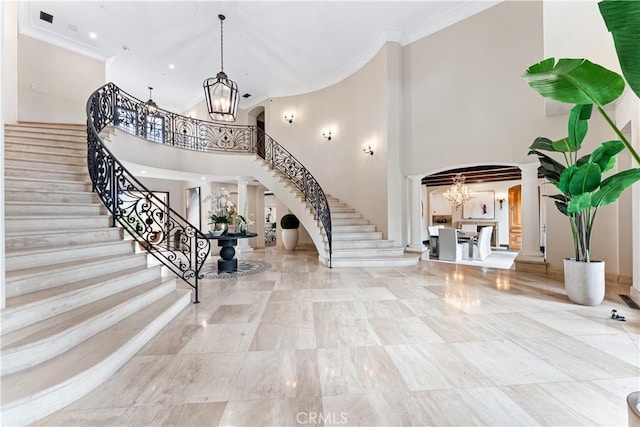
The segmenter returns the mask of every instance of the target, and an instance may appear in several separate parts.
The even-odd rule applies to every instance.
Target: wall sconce
[[[365,147],[363,147],[363,152],[366,154],[373,155],[374,153],[374,151],[372,149],[370,144],[369,144]]]
[[[293,114],[287,115],[286,113],[284,116],[284,120],[291,124],[293,122],[294,116]]]
[[[502,210],[503,208],[503,204],[505,200],[505,198],[497,198],[497,202],[499,203],[499,209]]]
[[[332,132],[330,129],[328,132],[324,132],[323,130],[322,136],[328,140],[330,141],[332,137]]]

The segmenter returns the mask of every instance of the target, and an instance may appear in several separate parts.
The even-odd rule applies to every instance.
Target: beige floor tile
[[[407,387],[397,368],[382,347],[351,347],[353,348],[318,349],[319,373],[322,386],[322,396],[357,394],[379,391],[407,391]]]
[[[521,384],[566,381],[572,379],[553,365],[510,341],[487,341],[483,342],[452,343],[466,358],[471,363],[496,385]]]
[[[316,332],[314,327],[301,327],[279,323],[261,323],[258,327],[249,348],[251,351],[264,350],[304,349],[311,349],[316,348]]]
[[[197,403],[150,406],[135,406],[128,408],[124,414],[115,421],[112,425],[117,426],[197,426],[205,427],[218,425],[222,416],[226,403],[224,402],[214,402],[212,403]]]
[[[545,426],[620,426],[627,425],[626,402],[614,394],[588,382],[557,382],[559,383],[518,385],[501,388],[507,395],[539,423]]]
[[[376,335],[372,326],[367,320],[359,318],[351,319],[347,318],[342,320],[319,320],[315,322],[316,342],[317,348],[333,348],[373,346],[382,344]]]
[[[48,426],[52,427],[69,426],[88,426],[111,425],[115,425],[118,418],[126,411],[127,407],[109,407],[111,408],[68,410],[64,409],[34,423],[33,426]]]
[[[461,387],[489,386],[493,383],[488,379],[482,369],[475,367],[468,359],[468,355],[453,344],[425,344],[421,345],[407,345],[385,346],[386,350],[407,384],[409,389],[413,391],[441,389],[450,389]]]
[[[514,341],[520,346],[568,375],[572,378],[579,381],[634,376],[640,375],[640,368],[637,362],[633,365],[622,361],[611,363],[611,357],[606,353],[600,350],[571,337],[554,337],[550,338],[527,339]]]
[[[261,323],[276,323],[295,327],[308,328],[313,327],[313,307],[311,302],[301,301],[287,301],[283,302],[273,302],[266,305],[260,320]]]
[[[362,309],[363,318],[371,319],[381,319],[409,317],[414,315],[413,311],[400,301],[401,300],[395,300],[373,301],[363,301],[358,304]]]
[[[262,427],[281,426],[321,426],[325,424],[320,421],[323,413],[322,404],[322,398],[318,396],[293,399],[265,399],[246,401],[232,401],[228,402],[220,424],[222,426],[244,426],[251,427],[258,426]]]
[[[229,399],[234,382],[244,360],[245,353],[193,353],[174,356],[161,376],[156,377],[152,385],[144,390],[135,400],[134,405],[152,405],[186,403],[223,402]]]
[[[223,305],[216,309],[208,320],[208,323],[212,324],[221,323],[242,323],[240,324],[258,322],[264,308],[256,304],[234,304],[232,305]]]
[[[368,322],[372,327],[381,344],[386,345],[411,344],[438,343],[442,343],[445,341],[430,328],[419,317],[396,317],[398,318],[380,319],[369,319]]]
[[[485,322],[483,315],[465,315],[437,316],[426,316],[421,318],[432,330],[447,342],[460,342],[489,341],[498,340],[504,338],[501,334]]]
[[[625,333],[623,322],[609,321],[605,322],[595,321],[581,315],[567,311],[545,311],[526,313],[522,314],[528,317],[551,328],[555,329],[569,336],[592,335],[617,334]]]
[[[342,425],[355,426],[410,426],[422,426],[427,424],[412,399],[411,392],[397,392],[395,393],[373,393],[349,395],[327,396],[323,398],[325,422],[325,426],[338,426]]]
[[[202,327],[182,349],[180,354],[193,353],[221,353],[244,352],[248,350],[258,326],[258,323],[213,323]]]
[[[252,351],[247,354],[231,395],[230,400],[284,399],[321,396],[320,384],[318,374],[318,356],[315,349],[297,350]]]
[[[638,348],[632,337],[628,335],[619,335],[588,335],[574,337],[582,342],[600,350],[616,358],[634,366],[640,366],[640,357]],[[608,363],[612,363],[610,359]]]

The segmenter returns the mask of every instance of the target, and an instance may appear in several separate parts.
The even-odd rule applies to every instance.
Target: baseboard
[[[631,276],[620,275],[616,273],[605,273],[605,282],[624,284],[625,285],[632,285],[633,281]],[[560,267],[556,267],[548,266],[547,271],[547,275],[554,278],[563,279],[564,277],[564,270]]]
[[[626,285],[631,285],[633,284],[633,280],[632,276],[618,275],[617,280],[618,283]]]

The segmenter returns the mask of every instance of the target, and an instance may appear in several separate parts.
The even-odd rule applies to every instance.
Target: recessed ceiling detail
[[[478,166],[452,169],[427,176],[422,179],[422,185],[429,186],[434,186],[451,185],[456,174],[460,173],[464,175],[466,184],[521,180],[521,171],[517,166],[495,165],[486,165],[484,166]],[[538,176],[542,179],[542,174]]]

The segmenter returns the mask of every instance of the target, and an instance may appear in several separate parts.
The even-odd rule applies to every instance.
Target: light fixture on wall
[[[153,87],[148,87],[150,93],[149,98],[149,99],[145,104],[147,111],[148,114],[154,114],[156,111],[158,107],[156,103],[152,100],[152,93]]]
[[[444,193],[443,197],[456,208],[456,210],[471,198],[471,193],[468,188],[464,184],[465,178],[462,174],[458,173],[452,178],[453,182],[452,186]]]
[[[368,146],[363,147],[363,152],[372,156],[374,153],[370,144],[366,145]]]
[[[211,118],[218,121],[235,121],[238,104],[238,88],[237,84],[228,78],[223,69],[223,23],[225,16],[221,14],[217,16],[220,20],[220,25],[221,35],[220,39],[221,47],[221,71],[217,74],[216,78],[207,78],[203,83],[203,85],[208,112]]]
[[[499,205],[499,209],[502,210],[503,208],[503,203],[505,202],[505,198],[503,197],[500,197],[496,198],[496,202],[497,201]]]
[[[326,132],[323,131],[322,136],[325,138],[330,141],[332,138],[332,132],[333,131],[329,130]]]
[[[293,122],[294,116],[293,114],[288,114],[290,115],[285,114],[284,116],[284,120],[291,124]]]

